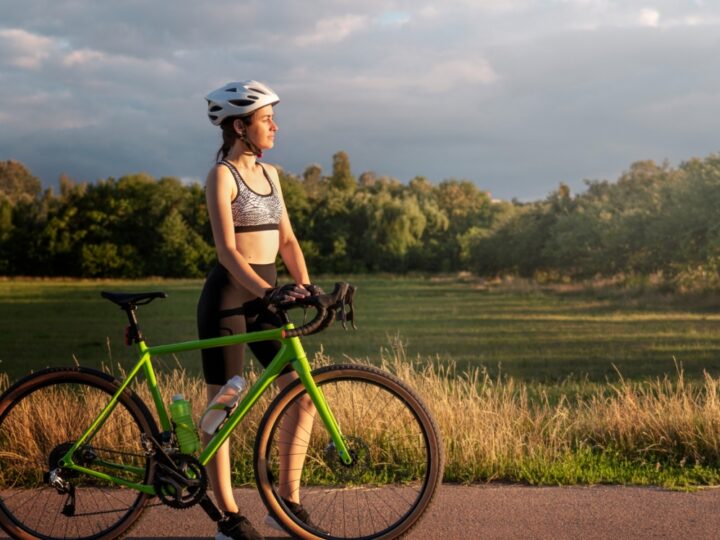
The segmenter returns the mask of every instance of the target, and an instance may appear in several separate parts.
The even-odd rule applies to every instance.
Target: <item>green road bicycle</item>
[[[163,293],[101,293],[106,298],[119,305],[128,316],[127,344],[135,343],[140,353],[137,362],[122,381],[104,372],[83,367],[49,368],[20,379],[0,397],[0,526],[14,538],[115,538],[127,532],[152,497],[173,508],[185,508],[198,504],[216,521],[223,517],[208,495],[205,466],[288,363],[299,376],[273,399],[257,428],[253,459],[257,488],[269,512],[293,536],[312,539],[395,538],[407,532],[427,509],[442,478],[444,457],[440,434],[430,412],[416,393],[398,378],[374,367],[355,365],[330,365],[311,371],[299,337],[323,330],[336,319],[353,321],[353,286],[339,282],[332,293],[313,296],[296,303],[316,309],[313,320],[296,328],[286,313],[291,304],[277,306],[284,325],[278,329],[148,347],[137,324],[137,307],[167,296]],[[175,426],[162,399],[152,362],[154,356],[266,340],[281,340],[281,349],[200,453],[181,453]],[[302,451],[306,453],[301,473],[295,475],[301,503],[311,517],[309,524],[297,517],[282,496],[281,479],[289,477],[279,458],[288,439],[282,427],[303,406],[316,416],[311,429],[302,434]],[[156,416],[129,385],[142,373],[153,400]]]

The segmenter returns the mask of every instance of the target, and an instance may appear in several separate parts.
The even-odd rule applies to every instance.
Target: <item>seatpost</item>
[[[126,329],[125,336],[125,342],[128,346],[134,343],[139,343],[144,340],[144,339],[140,331],[136,315],[137,306],[133,304],[128,304],[122,307],[122,308],[127,314],[129,325]]]

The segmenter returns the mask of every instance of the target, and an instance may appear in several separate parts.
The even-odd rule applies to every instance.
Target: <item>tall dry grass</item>
[[[509,378],[492,378],[480,368],[459,373],[452,367],[440,368],[422,358],[408,359],[401,343],[382,353],[381,367],[393,373],[417,390],[434,414],[442,433],[446,451],[446,481],[470,482],[496,480],[522,481],[534,483],[614,482],[637,481],[670,485],[718,482],[718,476],[711,472],[720,462],[720,381],[708,375],[701,381],[687,381],[679,368],[675,376],[642,382],[621,380],[613,384],[578,386],[577,382],[567,382],[551,387],[523,383]],[[252,482],[252,452],[256,427],[274,392],[261,401],[233,436],[234,480],[239,484]],[[195,417],[199,419],[206,397],[202,379],[187,376],[180,370],[159,374],[159,382],[168,403],[174,393],[182,392],[193,404]],[[673,471],[670,476],[636,475],[635,470],[654,471]],[[704,470],[690,480],[681,471]],[[151,405],[150,395],[140,386],[137,391]],[[330,359],[317,355],[315,365],[327,363]],[[257,373],[249,372],[251,382],[256,379]]]

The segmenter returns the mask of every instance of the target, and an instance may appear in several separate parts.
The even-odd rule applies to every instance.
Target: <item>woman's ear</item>
[[[244,136],[245,127],[244,122],[240,119],[238,118],[233,121],[233,127],[236,133],[240,136]]]

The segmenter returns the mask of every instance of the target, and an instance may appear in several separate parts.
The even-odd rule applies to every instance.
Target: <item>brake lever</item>
[[[356,289],[353,285],[349,285],[345,295],[341,298],[340,305],[338,309],[339,314],[339,318],[344,329],[347,330],[346,322],[350,322],[353,329],[357,329],[355,322],[354,295]]]
[[[347,317],[354,330],[357,330],[357,326],[355,323],[355,287],[351,287],[348,293],[348,306],[349,306],[348,310]]]
[[[344,330],[347,330],[346,321],[347,315],[346,317],[345,306],[345,299],[344,297],[340,299],[340,304],[337,310],[338,319],[339,319]]]
[[[357,326],[355,322],[355,312],[354,297],[356,290],[356,286],[350,286],[348,292],[348,301],[349,307],[348,318],[351,323],[353,329],[357,330]]]

